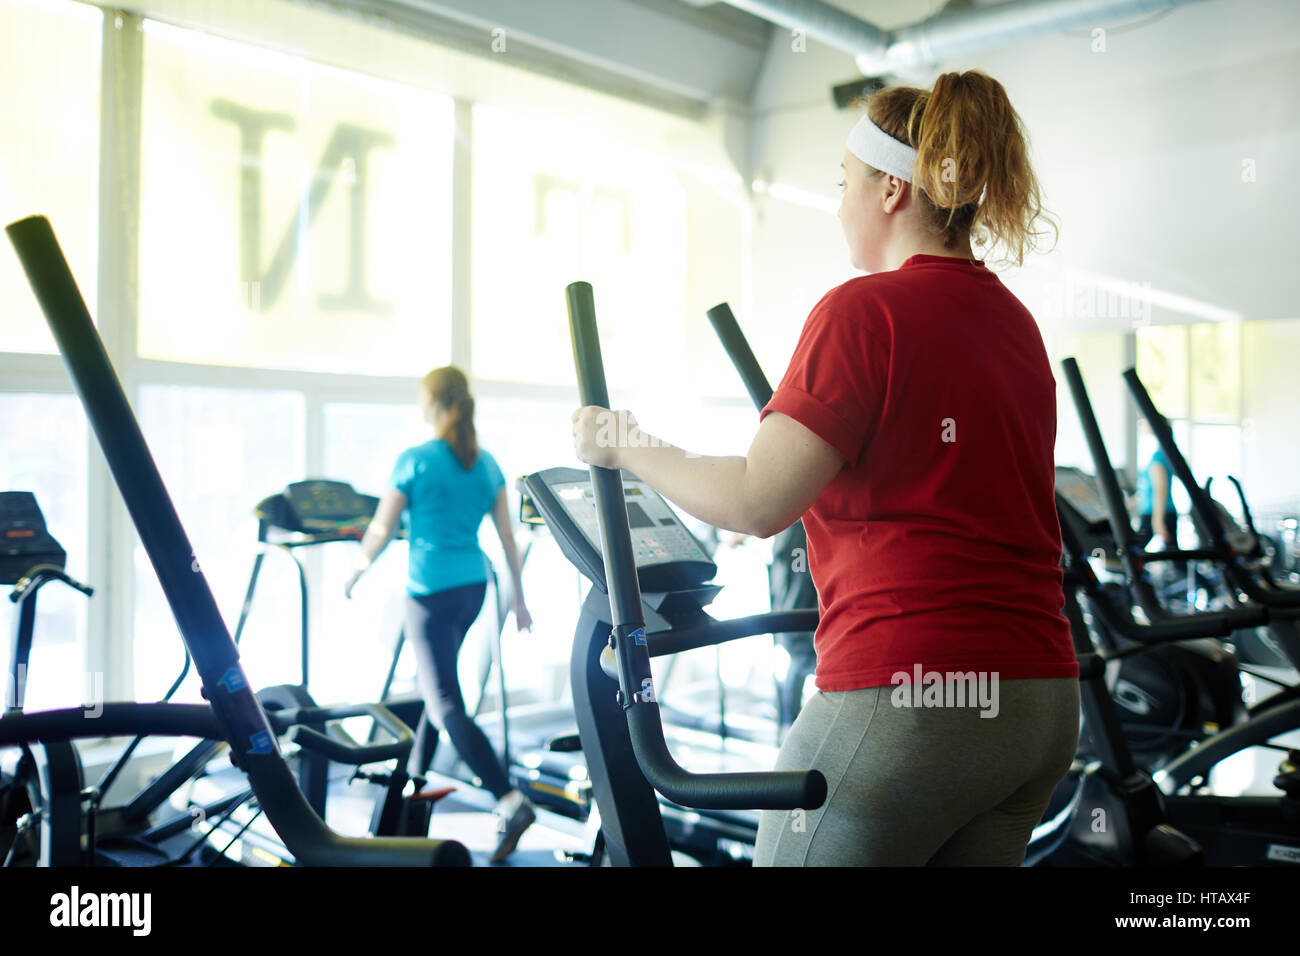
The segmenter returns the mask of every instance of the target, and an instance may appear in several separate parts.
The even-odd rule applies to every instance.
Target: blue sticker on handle
[[[634,643],[640,645],[647,645],[645,628],[637,628],[630,636],[634,639]]]
[[[270,734],[263,731],[255,734],[251,736],[249,753],[258,755],[271,753],[274,747],[273,740]]]
[[[238,666],[231,667],[220,679],[217,683],[229,693],[234,693],[244,689],[247,685],[245,680]]]

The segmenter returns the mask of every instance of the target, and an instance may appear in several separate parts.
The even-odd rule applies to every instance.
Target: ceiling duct
[[[788,29],[804,31],[808,37],[853,54],[863,75],[878,76],[930,66],[945,59],[1068,29],[1105,26],[1124,19],[1159,12],[1201,0],[1027,0],[944,13],[909,27],[886,32],[838,7],[820,0],[723,0],[730,5]]]

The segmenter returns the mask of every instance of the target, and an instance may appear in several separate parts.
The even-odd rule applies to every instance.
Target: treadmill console
[[[65,568],[66,552],[49,533],[34,494],[26,491],[0,492],[0,585],[13,585],[36,565],[52,565],[60,569]]]
[[[280,493],[269,497],[260,502],[255,510],[256,516],[264,523],[279,530],[305,534],[314,534],[362,530],[374,515],[379,499],[373,496],[361,494],[346,482],[321,479],[310,479],[290,484]]]
[[[633,550],[642,591],[662,593],[699,587],[712,580],[718,570],[693,534],[687,529],[667,502],[645,482],[624,470],[622,480]],[[521,519],[529,523],[546,522],[566,556],[601,590],[606,590],[599,524],[589,472],[571,468],[553,468],[526,476],[519,481],[522,494]]]
[[[1057,466],[1055,470],[1055,490],[1057,496],[1064,499],[1090,528],[1099,531],[1108,530],[1109,514],[1099,486],[1095,478],[1076,468],[1063,466]]]
[[[1058,515],[1062,524],[1070,526],[1062,531],[1072,531],[1081,548],[1088,552],[1102,551],[1111,555],[1116,548],[1109,520],[1109,512],[1096,478],[1076,468],[1058,465],[1055,470],[1055,493]]]

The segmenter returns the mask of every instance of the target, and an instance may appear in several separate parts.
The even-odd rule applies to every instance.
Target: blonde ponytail
[[[456,366],[447,366],[431,370],[422,381],[422,385],[429,393],[437,404],[448,413],[437,437],[447,441],[463,467],[467,470],[475,464],[478,456],[478,448],[474,417],[475,401],[469,390],[467,376]]]
[[[886,88],[872,95],[865,104],[872,121],[885,132],[918,150],[912,183],[925,202],[929,223],[943,235],[945,247],[953,247],[961,234],[969,232],[974,246],[1000,250],[1000,260],[1021,266],[1026,255],[1040,248],[1050,232],[1054,244],[1059,232],[1055,219],[1042,207],[1040,186],[1030,163],[1028,141],[1021,121],[1001,84],[980,71],[941,74],[930,91],[907,87]]]

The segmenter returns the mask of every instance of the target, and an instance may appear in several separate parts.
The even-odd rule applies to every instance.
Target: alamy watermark
[[[602,448],[616,448],[677,447],[642,430],[631,413],[602,410],[596,416],[597,429],[594,437],[596,446]],[[701,457],[697,453],[678,448],[688,458]]]
[[[898,708],[979,708],[981,718],[995,718],[999,711],[999,676],[997,672],[975,671],[925,671],[920,663],[914,665],[911,672],[901,671],[892,674],[890,681],[894,688],[890,695],[891,704]]]
[[[146,892],[121,893],[101,892],[83,892],[74,884],[67,893],[56,893],[51,898],[50,926],[62,928],[130,928],[134,936],[148,936],[151,932],[152,896]]]
[[[83,672],[82,679],[83,696],[81,706],[85,713],[86,718],[95,719],[103,715],[104,707],[104,672]],[[3,700],[7,708],[11,702],[24,702],[28,678],[28,665],[19,665],[14,674],[6,673],[3,680]]]
[[[1150,326],[1152,319],[1152,284],[1148,281],[1139,282],[1096,278],[1089,276],[1073,276],[1068,274],[1060,278],[1041,280],[1028,290],[1024,300],[1035,315],[1065,319],[1122,320],[1134,327]]]

